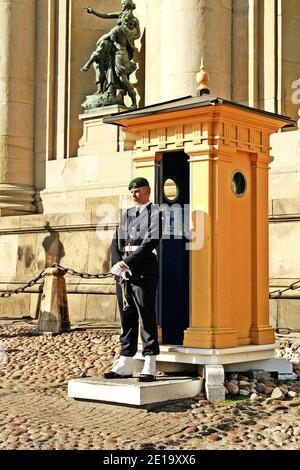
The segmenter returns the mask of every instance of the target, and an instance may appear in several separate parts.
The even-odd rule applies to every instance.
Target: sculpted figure
[[[121,4],[122,12],[110,13],[103,13],[97,12],[89,7],[85,8],[87,12],[104,19],[110,19],[114,18],[118,19],[117,26],[110,31],[98,39],[95,50],[80,71],[87,72],[91,66],[95,67],[97,90],[94,98],[86,101],[83,105],[86,109],[102,106],[115,104],[124,105],[124,97],[127,93],[132,101],[132,108],[136,108],[136,93],[130,81],[130,75],[135,71],[137,66],[132,60],[135,48],[134,41],[140,37],[140,28],[138,19],[132,13],[136,7],[132,0],[122,0]]]

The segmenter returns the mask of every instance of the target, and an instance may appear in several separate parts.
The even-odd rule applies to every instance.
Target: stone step
[[[105,379],[102,377],[90,377],[70,380],[68,384],[68,396],[77,399],[97,401],[139,406],[167,401],[193,397],[202,392],[204,387],[204,383],[203,379],[189,377],[159,376],[156,381],[142,383],[138,382],[136,378],[122,379]]]

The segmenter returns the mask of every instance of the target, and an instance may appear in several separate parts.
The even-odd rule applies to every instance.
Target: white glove
[[[121,275],[124,270],[121,268],[120,267],[118,263],[116,263],[111,269],[111,273],[115,275],[116,276],[121,276]]]
[[[128,268],[127,268],[123,270],[121,274],[121,277],[125,280],[129,280],[129,276],[132,276],[132,273],[130,269]]]
[[[132,273],[130,269],[128,268],[121,268],[119,265],[119,263],[116,263],[112,268],[110,272],[116,276],[120,276],[124,279],[127,280],[130,278],[127,276],[132,276]]]

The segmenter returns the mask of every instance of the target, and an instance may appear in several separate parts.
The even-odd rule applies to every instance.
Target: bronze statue
[[[132,108],[137,108],[136,97],[136,93],[130,81],[130,75],[135,71],[137,67],[133,60],[134,49],[135,49],[134,41],[140,37],[140,28],[138,19],[133,15],[133,11],[136,7],[132,0],[122,0],[121,4],[122,12],[110,13],[103,13],[97,12],[89,7],[85,8],[86,12],[104,19],[110,19],[114,18],[118,19],[117,25],[109,32],[101,37],[97,42],[95,51],[91,54],[90,58],[80,71],[87,72],[92,64],[95,70],[96,76],[97,91],[93,97],[88,97],[86,101],[82,106],[86,109],[92,109],[98,107],[117,104],[124,106],[124,97],[128,94],[132,102]]]

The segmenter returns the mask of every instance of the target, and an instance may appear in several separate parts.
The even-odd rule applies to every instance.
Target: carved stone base
[[[98,109],[101,108],[115,106],[120,106],[125,108],[124,99],[124,95],[120,93],[118,96],[113,96],[109,93],[108,92],[104,94],[95,94],[86,96],[86,99],[82,106],[86,111],[85,112],[93,111]]]
[[[19,185],[5,184],[0,184],[0,216],[6,216],[21,215],[28,214],[36,212],[36,208],[34,205],[34,190],[32,187],[28,187]]]
[[[112,115],[119,113],[126,110],[126,108],[115,105],[96,109],[92,111],[79,115],[79,119],[83,122],[83,135],[79,143],[78,156],[83,156],[102,155],[105,153],[120,152],[129,150],[133,150],[136,142],[134,134],[132,134],[124,129],[113,125],[103,123],[103,118]]]
[[[41,308],[39,315],[38,327],[38,331],[43,332],[61,333],[70,330],[70,324],[65,280],[64,278],[65,272],[62,271],[56,268],[48,268],[45,273],[45,280],[42,299]]]

